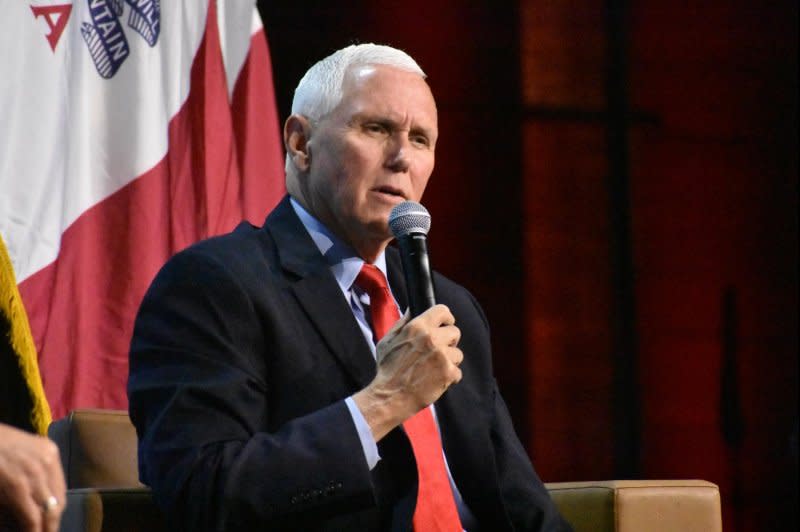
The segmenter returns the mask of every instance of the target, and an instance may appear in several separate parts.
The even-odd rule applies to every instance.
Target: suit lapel
[[[327,264],[292,208],[287,195],[267,219],[264,229],[270,233],[277,247],[281,266],[286,273],[289,284],[300,305],[333,354],[359,387],[366,386],[374,377],[376,369],[373,356],[340,289]]]

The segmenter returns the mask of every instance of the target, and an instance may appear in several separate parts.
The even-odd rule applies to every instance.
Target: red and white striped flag
[[[253,0],[75,0],[27,1],[5,2],[0,28],[0,225],[30,322],[47,399],[56,418],[77,407],[126,408],[127,356],[134,316],[146,288],[161,265],[175,252],[200,239],[231,230],[243,218],[259,225],[284,192],[282,151],[266,38]]]

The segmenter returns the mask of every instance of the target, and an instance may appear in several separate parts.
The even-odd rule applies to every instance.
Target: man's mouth
[[[380,186],[373,190],[382,194],[396,197],[401,200],[406,200],[405,194],[404,194],[401,189],[390,186]]]

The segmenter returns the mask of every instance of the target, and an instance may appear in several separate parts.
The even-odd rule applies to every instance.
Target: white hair
[[[416,61],[403,51],[388,46],[366,43],[346,47],[337,51],[313,65],[305,74],[296,87],[292,104],[291,113],[305,116],[313,122],[320,120],[336,108],[342,99],[342,87],[344,78],[349,69],[371,65],[382,65],[394,67],[409,72],[418,74],[423,78],[427,77]]]
[[[313,123],[317,122],[334,110],[341,101],[343,96],[342,87],[345,75],[350,69],[364,66],[377,65],[389,66],[420,75],[424,79],[426,75],[414,59],[403,51],[389,46],[366,43],[344,47],[314,64],[301,79],[296,87],[292,103],[291,114],[303,115]],[[288,152],[285,161],[285,169],[288,177],[294,167]]]

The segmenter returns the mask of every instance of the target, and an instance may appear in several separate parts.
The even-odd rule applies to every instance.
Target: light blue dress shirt
[[[327,229],[324,225],[304,209],[294,198],[290,198],[292,207],[319,250],[329,265],[330,269],[351,309],[374,357],[377,352],[370,323],[368,318],[369,298],[368,294],[354,284],[364,262],[352,248]],[[352,398],[348,397],[345,401],[357,430],[368,466],[372,470],[380,459],[378,449],[368,424]],[[444,456],[445,465],[452,490],[462,524],[468,530],[477,532],[476,519],[464,502],[450,472],[446,457]],[[381,253],[374,264],[387,277],[385,253]],[[438,430],[438,422],[434,405],[430,405],[432,412]]]

